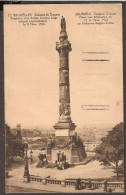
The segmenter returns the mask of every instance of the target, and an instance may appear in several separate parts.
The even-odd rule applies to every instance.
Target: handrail
[[[55,184],[67,186],[75,186],[76,182],[76,179],[72,180],[64,180],[49,178],[41,178],[43,177],[36,175],[38,176],[33,175],[29,175],[29,177],[30,181],[41,182],[45,181],[46,184]],[[124,187],[124,183],[123,182],[119,182],[107,181],[105,184],[105,181],[100,181],[102,182],[97,181],[93,181],[91,180],[90,182],[87,180],[82,179],[81,181],[81,185],[86,187],[90,187],[89,186],[94,188],[97,187],[95,188],[99,188],[103,187],[104,188],[106,184],[106,187],[123,188]]]

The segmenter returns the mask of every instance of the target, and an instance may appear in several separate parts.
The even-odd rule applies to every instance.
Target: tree
[[[13,157],[19,156],[22,157],[24,157],[24,146],[25,146],[22,140],[22,139],[21,135],[13,135],[11,132],[10,127],[6,124],[5,125],[6,142],[6,162],[7,162],[11,159],[12,161]]]
[[[79,158],[80,161],[83,161],[84,157],[85,159],[86,157],[87,156],[85,151],[85,147],[82,140],[79,136],[73,136],[73,144],[74,142],[77,149],[77,151]]]
[[[101,162],[105,165],[112,165],[110,164],[114,163],[116,170],[117,175],[117,179],[118,181],[119,173],[119,160],[124,160],[124,125],[122,122],[117,125],[110,131],[109,130],[107,136],[102,138],[101,140],[102,142],[96,149],[96,154],[95,158]]]

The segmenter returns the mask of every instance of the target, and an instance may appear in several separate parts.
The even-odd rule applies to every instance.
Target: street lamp
[[[28,178],[27,179],[27,182],[30,182],[30,177],[28,176],[30,176],[29,172],[28,159],[27,153],[28,149],[28,145],[26,143],[25,146],[25,156],[24,161],[25,159],[25,164],[24,177]]]
[[[33,152],[31,148],[30,155],[31,153],[31,157],[30,160],[31,158],[31,162],[32,164],[33,160],[32,156]]]

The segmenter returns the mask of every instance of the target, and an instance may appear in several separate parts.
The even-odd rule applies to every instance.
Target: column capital
[[[72,50],[71,45],[71,43],[67,40],[65,40],[61,42],[56,42],[56,50],[59,52],[64,51],[68,53],[69,52]]]

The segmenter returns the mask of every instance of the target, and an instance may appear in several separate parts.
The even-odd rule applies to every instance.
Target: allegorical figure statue
[[[62,15],[61,22],[61,30],[66,30],[66,22],[64,17]]]

